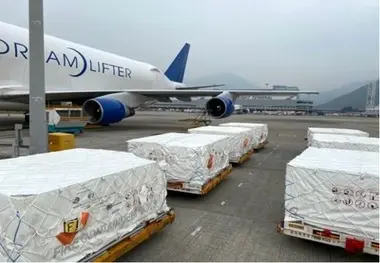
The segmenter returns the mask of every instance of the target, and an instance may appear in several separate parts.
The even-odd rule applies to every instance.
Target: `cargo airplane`
[[[106,125],[119,122],[124,119],[135,115],[135,109],[159,102],[171,102],[171,98],[176,98],[182,101],[191,101],[191,97],[210,97],[205,106],[208,114],[215,118],[226,118],[234,112],[234,103],[236,98],[241,95],[272,95],[289,96],[302,93],[309,94],[318,94],[318,92],[306,91],[278,91],[261,89],[255,90],[223,90],[214,88],[223,85],[187,86],[183,82],[190,46],[187,42],[165,72],[152,65],[71,42],[51,36],[45,34],[45,82],[46,102],[50,104],[68,101],[81,106],[83,110],[90,118],[90,123],[95,124]],[[29,108],[29,52],[28,48],[29,38],[28,29],[5,23],[0,21],[0,110],[24,112],[27,116]],[[214,89],[203,89],[213,87]]]

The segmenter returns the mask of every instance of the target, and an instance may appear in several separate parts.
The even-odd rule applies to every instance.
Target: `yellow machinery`
[[[191,126],[191,128],[193,128],[201,126],[209,126],[211,123],[212,122],[209,115],[206,110],[202,109],[202,111],[196,115],[186,119],[179,120],[179,122],[185,122],[190,124]]]
[[[49,151],[59,151],[64,150],[71,149],[75,148],[75,137],[73,134],[56,132],[57,133],[49,133],[48,137],[48,141]]]

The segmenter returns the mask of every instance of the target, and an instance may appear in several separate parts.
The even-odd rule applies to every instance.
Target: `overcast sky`
[[[379,71],[379,0],[140,0],[45,0],[45,33],[153,64],[165,70],[184,43],[189,42],[191,47],[185,79],[192,79],[206,75],[223,72],[234,73],[262,86],[266,83],[273,84],[297,85],[302,89],[324,90],[338,87],[344,83],[377,78]],[[0,0],[0,20],[21,26],[28,27],[28,0]]]

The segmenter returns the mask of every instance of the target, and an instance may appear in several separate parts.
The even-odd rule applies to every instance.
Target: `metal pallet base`
[[[115,261],[126,253],[130,251],[138,245],[150,238],[154,234],[161,230],[167,225],[173,222],[175,218],[175,214],[173,209],[148,222],[143,223],[137,227],[132,231],[124,236],[116,240],[97,252],[87,256],[79,262],[113,262]]]
[[[259,144],[255,149],[257,151],[262,149],[270,142],[267,140],[265,141],[264,142]]]
[[[253,148],[252,150],[249,151],[240,157],[239,160],[235,161],[231,161],[229,162],[235,165],[242,164],[249,160],[254,153],[255,152]]]
[[[204,195],[211,191],[214,188],[222,181],[226,179],[228,175],[232,172],[232,165],[230,165],[222,171],[216,176],[203,185],[200,189],[198,188],[191,187],[189,184],[185,183],[168,183],[167,186],[167,190],[172,191],[188,193],[200,195]]]
[[[282,220],[277,226],[277,231],[282,234],[303,239],[317,242],[325,244],[344,248],[347,252],[352,253],[365,253],[379,256],[379,241],[368,240],[364,238],[356,237],[342,233],[324,229],[319,228],[305,223],[301,221],[290,222],[284,223]],[[362,248],[353,248],[348,245],[349,242],[352,242],[361,244]]]

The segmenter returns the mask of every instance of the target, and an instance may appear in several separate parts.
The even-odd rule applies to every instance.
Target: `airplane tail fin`
[[[166,77],[172,81],[175,82],[181,83],[183,82],[186,66],[189,52],[190,48],[190,44],[186,43],[182,48],[168,68],[165,73]]]

